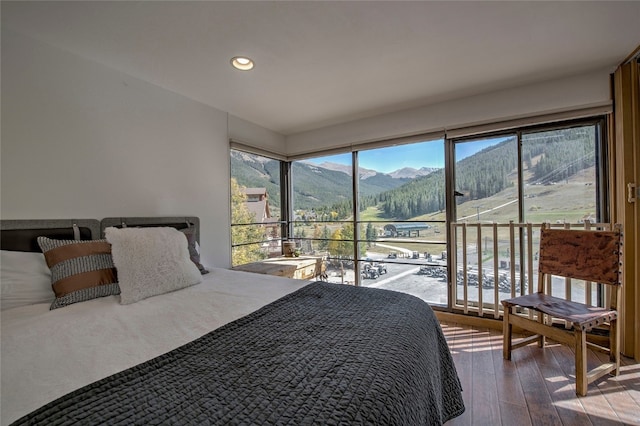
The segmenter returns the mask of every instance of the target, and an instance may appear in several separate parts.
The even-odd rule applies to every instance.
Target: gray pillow
[[[201,264],[200,255],[196,247],[196,233],[194,228],[184,228],[179,230],[186,236],[188,243],[188,248],[191,261],[197,266],[201,274],[206,274],[210,272]]]

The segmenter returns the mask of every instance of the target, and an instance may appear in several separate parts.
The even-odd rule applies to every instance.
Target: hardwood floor
[[[448,426],[471,425],[640,425],[640,365],[631,359],[622,357],[620,376],[616,377],[607,376],[590,385],[587,397],[578,398],[575,393],[574,358],[571,349],[563,345],[551,344],[543,350],[534,345],[515,350],[512,354],[512,361],[505,361],[502,357],[502,333],[498,330],[474,327],[442,321],[442,328],[449,345],[462,384],[466,410],[464,414],[448,422]],[[597,357],[607,357],[601,353],[589,351],[589,369]]]

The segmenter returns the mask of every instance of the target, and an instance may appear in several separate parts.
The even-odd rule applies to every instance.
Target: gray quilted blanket
[[[460,382],[440,327],[430,307],[419,298],[391,291],[323,283],[313,283],[253,313],[166,354],[77,390],[18,420],[15,424],[110,424],[308,425],[368,424],[373,425],[423,425],[440,424],[464,412]]]

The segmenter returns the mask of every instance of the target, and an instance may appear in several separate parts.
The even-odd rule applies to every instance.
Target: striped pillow
[[[54,309],[100,297],[120,294],[116,271],[111,254],[111,245],[105,240],[90,240],[86,241],[74,240],[56,240],[45,237],[38,237],[37,241],[44,255],[51,272],[52,287],[56,297],[49,309]]]

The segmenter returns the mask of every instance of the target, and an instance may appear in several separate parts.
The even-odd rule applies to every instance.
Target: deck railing
[[[452,292],[452,307],[465,313],[476,312],[478,316],[500,318],[502,311],[501,300],[535,292],[538,284],[537,259],[541,224],[523,223],[479,223],[456,222],[451,224],[453,237],[451,259],[452,270],[456,272],[450,276]],[[601,285],[592,282],[554,277],[545,283],[547,292],[553,295],[587,304],[601,306],[608,295],[602,293]],[[610,224],[585,222],[580,224],[559,223],[550,226],[568,229],[610,229]]]

